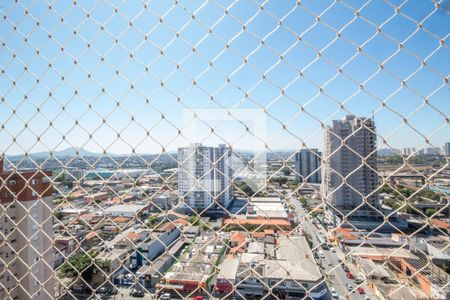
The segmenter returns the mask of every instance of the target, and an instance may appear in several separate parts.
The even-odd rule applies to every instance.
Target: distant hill
[[[79,155],[85,157],[98,157],[104,155],[100,153],[91,152],[81,148],[72,147],[63,150],[51,152],[53,156],[59,158],[68,157],[72,157],[78,154]],[[44,159],[50,156],[50,152],[48,151],[43,151],[41,152],[37,152],[29,154],[29,156],[33,159]],[[24,154],[20,155],[15,155],[10,157],[10,159],[19,158],[24,156]]]

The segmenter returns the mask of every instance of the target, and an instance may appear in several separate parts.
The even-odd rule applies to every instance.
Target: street
[[[346,273],[343,269],[343,265],[339,263],[339,260],[344,261],[345,254],[338,247],[334,247],[336,253],[334,253],[330,250],[323,249],[317,238],[320,234],[326,237],[326,232],[321,225],[317,225],[320,229],[317,228],[315,224],[311,224],[311,218],[307,212],[304,209],[299,201],[295,197],[291,197],[291,203],[294,207],[297,214],[298,222],[303,225],[306,234],[308,234],[312,243],[312,249],[315,249],[319,253],[323,253],[323,257],[317,259],[323,268],[322,271],[324,275],[328,273],[329,277],[326,281],[330,291],[332,287],[335,289],[339,296],[339,299],[352,299],[356,300],[365,299],[364,295],[360,295],[356,290],[357,284],[351,279],[347,278]],[[358,285],[363,288],[367,296],[371,299],[376,298],[371,294],[371,290],[364,284]],[[348,263],[346,265],[356,278],[358,276],[358,272],[352,264]],[[347,288],[347,284],[348,284],[355,289],[352,293]],[[327,294],[327,299],[332,299],[331,292]]]

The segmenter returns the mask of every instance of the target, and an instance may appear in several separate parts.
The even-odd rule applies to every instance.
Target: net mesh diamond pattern
[[[156,1],[2,1],[0,5],[0,299],[448,299],[450,295],[450,206],[449,45],[450,3],[446,1],[264,0]]]

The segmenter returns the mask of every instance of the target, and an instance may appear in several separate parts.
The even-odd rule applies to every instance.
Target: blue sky
[[[183,135],[183,129],[190,120],[185,120],[185,110],[210,108],[263,110],[266,120],[265,141],[271,149],[297,149],[304,146],[321,148],[323,136],[321,125],[350,113],[362,116],[374,115],[379,135],[393,147],[423,146],[425,136],[436,147],[450,141],[450,127],[444,118],[450,116],[450,88],[444,82],[450,70],[449,41],[450,5],[444,1],[438,9],[432,1],[315,1],[259,1],[179,1],[175,6],[174,1],[97,1],[56,1],[50,4],[43,1],[1,1],[0,8],[0,67],[4,72],[0,75],[0,151],[10,154],[62,149],[72,146],[83,147],[92,151],[106,151],[116,153],[144,153],[175,149],[189,142]],[[206,128],[199,129],[198,140],[208,144],[228,142],[237,148],[251,147],[247,141],[260,132],[247,133],[244,126],[236,121],[221,122],[202,120],[216,127],[214,136]],[[407,116],[409,126],[403,125],[403,116]]]

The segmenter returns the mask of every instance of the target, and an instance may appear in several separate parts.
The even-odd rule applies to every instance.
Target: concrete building
[[[359,220],[364,221],[373,220],[377,220],[382,216],[371,208],[368,204],[378,209],[380,206],[376,190],[378,184],[375,123],[372,119],[358,118],[352,115],[350,115],[341,120],[334,120],[332,127],[327,127],[325,131],[324,138],[323,173],[323,194],[330,206],[330,210],[334,216],[341,218],[345,216],[352,220]],[[358,209],[350,214],[356,207]]]
[[[7,172],[3,170],[3,162],[0,157],[0,200],[1,204],[0,215],[1,242],[0,247],[0,299],[34,299],[41,300],[53,298],[54,294],[52,230],[52,211],[51,211],[53,188],[49,180],[51,174],[36,170],[18,171]]]
[[[444,152],[445,156],[450,157],[450,142],[446,142],[448,143],[445,143],[444,148]]]
[[[413,147],[405,147],[407,148],[403,148],[402,154],[405,156],[415,155],[416,153],[416,149]]]
[[[173,224],[168,222],[150,232],[148,236],[144,240],[136,242],[133,246],[134,250],[131,256],[131,263],[133,267],[140,267],[151,262],[156,258],[166,251],[167,248],[171,245],[179,238],[181,233],[180,229]]]
[[[295,164],[296,178],[297,182],[321,183],[321,173],[320,169],[321,163],[321,153],[316,149],[302,149],[295,154]]]
[[[131,204],[121,204],[117,205],[111,206],[105,209],[105,214],[109,217],[113,217],[111,218],[117,217],[136,218],[148,212],[149,205]]]
[[[219,204],[224,207],[228,206],[233,197],[233,189],[231,185],[231,178],[232,174],[230,166],[231,160],[231,149],[222,144],[217,147],[207,147],[200,144],[192,144],[188,147],[178,149],[178,161],[179,165],[178,176],[178,187],[179,195],[184,198],[185,205],[192,209],[216,208]]]
[[[429,155],[427,156],[437,155],[441,155],[442,153],[442,149],[438,147],[428,147],[424,149],[422,150],[424,150],[423,155]]]

